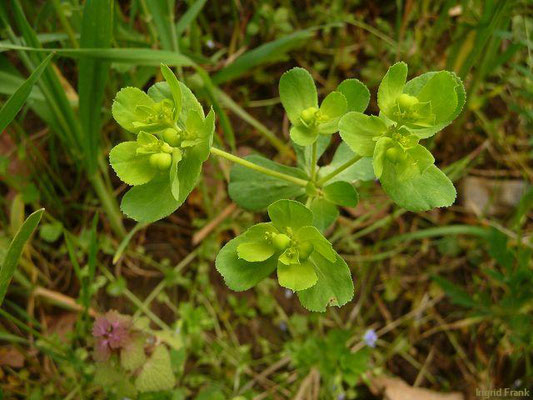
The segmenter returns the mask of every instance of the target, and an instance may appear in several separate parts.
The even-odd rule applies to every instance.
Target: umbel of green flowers
[[[379,116],[368,115],[358,112],[350,112],[344,115],[339,123],[340,134],[344,142],[356,153],[365,157],[372,157],[375,176],[379,179],[385,192],[399,205],[411,211],[420,211],[452,205],[456,197],[456,191],[451,181],[434,164],[435,160],[432,155],[419,141],[430,137],[448,125],[459,115],[465,102],[465,92],[461,81],[455,74],[445,71],[427,73],[406,82],[407,72],[407,64],[400,62],[391,67],[383,78],[378,90]]]
[[[146,93],[137,88],[127,87],[118,92],[112,107],[113,118],[126,130],[136,135],[136,140],[120,143],[112,149],[109,156],[111,165],[121,180],[133,186],[122,199],[121,208],[126,215],[140,222],[153,222],[169,215],[181,205],[196,185],[204,161],[208,158],[213,136],[215,119],[213,110],[205,117],[202,107],[190,90],[178,80],[167,66],[161,65],[161,71],[166,82],[155,83]]]
[[[316,87],[311,75],[303,68],[294,68],[283,74],[279,84],[280,98],[291,124],[290,134],[298,163],[293,167],[282,165],[256,154],[243,159],[211,147],[215,120],[213,110],[205,117],[202,107],[188,88],[164,65],[160,68],[166,82],[155,83],[146,93],[136,88],[124,88],[117,94],[112,111],[114,117],[123,128],[136,135],[136,140],[122,143],[111,149],[110,161],[118,176],[132,187],[123,197],[121,208],[129,217],[142,222],[151,222],[164,218],[178,208],[196,185],[203,163],[211,152],[237,163],[231,170],[228,192],[233,201],[243,208],[254,211],[268,210],[271,222],[256,225],[226,244],[216,257],[216,267],[230,288],[237,291],[248,290],[275,271],[280,285],[296,292],[303,306],[312,311],[324,311],[328,305],[342,306],[353,297],[353,284],[349,268],[322,234],[339,216],[338,207],[356,207],[359,197],[355,186],[358,181],[379,180],[384,190],[395,203],[411,211],[420,211],[451,205],[457,196],[453,183],[434,165],[435,159],[420,141],[429,138],[452,122],[460,113],[465,102],[465,90],[459,78],[447,71],[430,72],[407,81],[407,64],[400,62],[389,68],[378,89],[379,115],[364,115],[371,94],[363,83],[355,79],[346,79],[319,104]],[[329,165],[319,166],[319,160],[331,143],[331,135],[340,132],[342,140]]]
[[[290,200],[280,200],[268,206],[268,212],[271,222],[254,225],[241,235],[227,243],[218,254],[216,260],[216,268],[223,276],[228,287],[237,291],[243,291],[251,288],[276,270],[279,285],[296,292],[303,306],[312,311],[325,311],[328,305],[342,306],[353,297],[354,289],[350,271],[344,260],[337,254],[330,243],[313,224],[313,216],[311,211],[299,202]]]

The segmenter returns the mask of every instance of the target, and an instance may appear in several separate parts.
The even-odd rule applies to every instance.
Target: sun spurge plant
[[[110,161],[118,176],[126,183],[133,186],[122,199],[123,212],[137,221],[152,222],[167,216],[178,208],[196,185],[203,163],[211,153],[234,162],[228,189],[229,195],[239,206],[252,211],[268,211],[271,222],[257,224],[227,243],[217,255],[216,266],[229,288],[238,291],[247,290],[275,271],[280,285],[296,292],[303,306],[312,311],[325,311],[328,305],[342,306],[352,299],[354,290],[349,268],[322,233],[337,219],[340,207],[355,207],[360,199],[355,186],[358,181],[378,179],[384,190],[396,204],[414,212],[452,205],[456,195],[454,186],[444,173],[435,166],[432,154],[419,142],[432,136],[452,122],[458,116],[465,102],[465,92],[461,81],[452,73],[445,71],[426,73],[407,82],[407,64],[400,62],[391,67],[381,82],[378,92],[379,116],[363,114],[370,100],[370,93],[364,84],[355,79],[344,80],[319,103],[316,86],[311,76],[304,68],[294,68],[282,75],[279,86],[280,98],[291,124],[290,134],[298,162],[296,167],[281,165],[255,153],[243,159],[211,146],[214,129],[214,114],[212,109],[206,117],[200,104],[190,90],[163,64],[161,70],[166,82],[156,83],[145,93],[135,88],[125,88],[118,93],[113,106],[113,116],[122,127],[136,135],[136,140],[119,144],[110,152]],[[319,166],[319,161],[331,142],[331,136],[338,131],[342,139],[329,165]]]

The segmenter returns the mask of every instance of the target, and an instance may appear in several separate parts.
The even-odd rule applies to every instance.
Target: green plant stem
[[[61,24],[68,36],[72,46],[77,49],[79,46],[76,36],[68,20],[65,15],[63,8],[59,0],[53,0],[53,4],[56,11]]]
[[[362,158],[361,156],[357,155],[354,156],[354,157],[343,164],[329,174],[322,178],[317,181],[317,186],[321,186],[325,183],[345,170],[354,164]]]
[[[252,169],[258,172],[280,179],[305,187],[308,185],[308,181],[289,175],[272,170],[255,164],[251,162],[211,146],[210,150],[212,154],[225,158],[230,161],[241,165],[247,168]]]
[[[88,177],[102,204],[104,210],[109,219],[111,227],[117,236],[122,239],[126,236],[126,231],[122,223],[122,216],[115,200],[109,191],[102,177],[98,172]]]
[[[311,172],[311,181],[314,182],[316,176],[317,164],[317,142],[316,140],[313,144],[312,149]]]

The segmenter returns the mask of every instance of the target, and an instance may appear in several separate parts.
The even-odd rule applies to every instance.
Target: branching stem
[[[264,174],[270,176],[290,182],[300,186],[306,187],[308,185],[308,181],[283,173],[266,168],[258,165],[234,155],[214,147],[211,147],[210,151],[213,154],[224,158],[230,161],[241,165],[245,167],[256,171]]]
[[[330,173],[317,181],[316,183],[319,187],[351,166],[361,159],[362,157],[358,155],[355,155],[354,157],[346,162]]]

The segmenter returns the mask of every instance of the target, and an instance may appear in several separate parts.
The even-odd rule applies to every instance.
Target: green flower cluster
[[[320,135],[330,135],[338,131],[338,123],[341,117],[348,111],[363,111],[366,107],[368,102],[361,107],[361,99],[363,103],[368,90],[361,82],[355,79],[347,79],[340,84],[337,89],[326,96],[319,107],[318,102],[317,90],[313,78],[304,68],[293,68],[282,75],[279,84],[280,98],[292,126],[290,130],[291,139],[299,146],[309,146],[316,142]]]
[[[355,153],[365,157],[372,157],[375,176],[379,179],[385,192],[399,205],[411,211],[421,211],[451,205],[456,197],[456,191],[451,181],[434,164],[434,157],[419,141],[430,137],[452,122],[460,113],[465,102],[465,92],[461,81],[455,74],[445,71],[427,73],[406,82],[407,72],[407,64],[400,62],[391,67],[383,79],[378,90],[379,116],[367,115],[360,112],[349,112],[343,116],[339,123],[340,134],[343,140]]]
[[[127,87],[117,93],[112,108],[113,117],[126,130],[136,134],[136,140],[120,143],[111,150],[109,158],[113,168],[122,181],[133,186],[122,199],[121,208],[126,215],[140,222],[153,222],[169,215],[181,205],[195,186],[201,171],[202,163],[208,158],[214,130],[215,116],[212,110],[205,116],[202,107],[190,90],[176,78],[172,71],[163,64],[160,69],[166,82],[155,83],[146,93],[137,88]]]
[[[297,292],[302,305],[311,311],[324,311],[328,305],[342,306],[352,298],[354,290],[349,268],[344,261],[335,251],[330,243],[313,224],[313,213],[301,203],[290,200],[280,200],[267,207],[271,222],[254,225],[241,235],[227,243],[216,257],[216,266],[230,288],[237,291],[247,290],[276,270],[279,284],[284,287]]]

